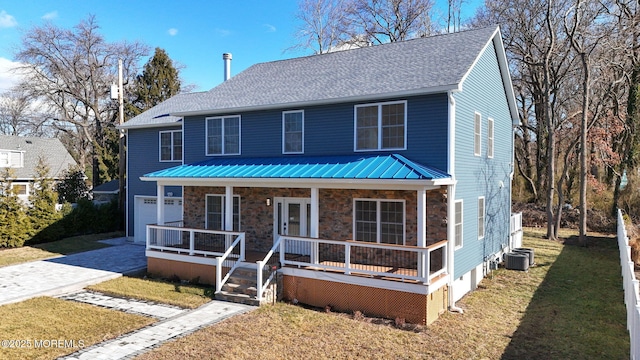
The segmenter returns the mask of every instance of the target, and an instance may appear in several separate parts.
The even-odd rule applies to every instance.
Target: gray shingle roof
[[[33,179],[36,173],[36,169],[40,156],[44,159],[49,167],[49,175],[53,178],[59,179],[63,177],[65,171],[69,168],[78,165],[61,142],[55,138],[23,137],[16,136],[0,135],[0,149],[11,150],[19,150],[25,152],[24,159],[24,167],[20,168],[13,168],[16,179],[29,180]],[[0,168],[4,174],[4,168]]]
[[[344,101],[377,99],[386,97],[438,92],[458,88],[480,53],[497,33],[497,26],[478,29],[350,50],[256,64],[207,92],[177,95],[125,123],[121,128],[147,127],[175,123],[184,115],[221,113],[282,106],[299,106]]]
[[[120,128],[148,127],[174,124],[180,121],[182,117],[169,115],[172,113],[179,111],[183,111],[192,107],[196,106],[200,98],[206,94],[206,92],[195,92],[191,93],[179,94],[172,97],[131,119],[125,122]]]
[[[174,114],[204,113],[211,110],[224,111],[282,104],[324,103],[354,99],[378,98],[400,94],[443,91],[457,87],[498,28],[490,27],[481,29],[417,39],[325,54],[256,64],[209,91],[196,105]]]

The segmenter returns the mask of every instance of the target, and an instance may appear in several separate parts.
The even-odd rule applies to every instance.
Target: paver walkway
[[[63,256],[51,259],[36,261],[3,267],[0,268],[0,305],[17,302],[40,296],[53,296],[81,289],[86,286],[115,278],[124,274],[141,270],[146,267],[145,247],[126,242],[124,238],[117,238],[103,241],[112,245],[111,247]]]
[[[194,310],[171,309],[176,315],[139,330],[126,334],[115,339],[100,343],[61,358],[59,359],[128,359],[141,354],[167,341],[177,337],[184,336],[204,327],[221,321],[231,316],[250,311],[257,308],[247,305],[214,300]],[[160,307],[169,307],[165,305],[143,302],[135,300],[120,299],[101,294],[89,293],[85,291],[62,297],[66,299],[94,303],[101,306],[114,307],[118,309],[130,310],[141,313],[152,313]]]
[[[145,247],[126,242],[124,238],[104,240],[104,242],[114,246],[50,259],[0,267],[0,305],[22,301],[39,296],[53,296],[81,289],[86,286],[113,279],[128,273],[144,269],[147,265],[147,260],[144,254]]]
[[[257,307],[214,300],[194,310],[187,310],[168,305],[129,299],[123,299],[81,290],[86,286],[108,280],[146,268],[145,246],[130,244],[123,238],[102,241],[114,246],[101,249],[43,260],[8,266],[0,268],[0,305],[26,300],[38,296],[57,296],[62,299],[78,301],[129,312],[137,313],[162,319],[159,322],[109,341],[103,342],[66,356],[64,359],[126,359],[140,354],[171,339],[188,334],[201,328],[215,323],[234,315],[252,310]]]

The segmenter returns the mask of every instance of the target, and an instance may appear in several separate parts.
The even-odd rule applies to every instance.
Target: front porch
[[[227,293],[230,288],[241,288],[245,284],[231,284],[235,272],[241,272],[245,278],[248,269],[253,269],[255,280],[241,291],[243,297],[249,288],[248,302],[255,305],[280,299],[317,306],[329,305],[340,310],[356,310],[387,317],[401,317],[410,322],[429,323],[446,307],[447,261],[447,241],[443,240],[423,248],[383,244],[364,243],[357,241],[341,241],[295,236],[280,236],[268,252],[247,250],[246,243],[246,233],[180,227],[181,222],[167,225],[148,225],[146,251],[149,272],[169,277],[175,277],[216,286],[216,293],[229,300]],[[427,300],[429,296],[438,300],[430,306]],[[280,281],[276,288],[275,284],[278,277]]]

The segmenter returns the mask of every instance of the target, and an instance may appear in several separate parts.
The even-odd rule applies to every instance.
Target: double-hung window
[[[476,156],[480,156],[481,154],[481,114],[476,112],[474,115],[474,155]]]
[[[299,154],[304,152],[304,111],[285,111],[282,116],[283,121],[282,126],[283,130],[283,154]]]
[[[160,131],[159,135],[160,137],[160,162],[178,161],[182,161],[182,130],[175,130],[173,131]]]
[[[356,199],[354,202],[354,236],[355,240],[369,242],[404,245],[405,237],[405,203],[401,200],[380,200]]]
[[[375,104],[355,105],[355,151],[383,150],[401,150],[406,148],[406,124],[407,120],[406,113],[407,101],[399,101],[397,102],[391,102]]]
[[[224,230],[225,218],[225,195],[206,195],[206,229],[215,230]],[[240,197],[235,195],[233,197],[233,231],[239,231],[240,227]]]
[[[489,158],[493,158],[494,156],[494,121],[492,118],[488,118],[487,137],[487,157]]]
[[[214,117],[206,119],[206,155],[236,155],[240,154],[241,121],[240,116],[228,116],[224,117]]]
[[[478,200],[478,239],[483,239],[485,236],[485,199],[484,197],[479,197]]]
[[[459,200],[454,202],[454,208],[455,216],[454,220],[455,240],[455,249],[461,248],[463,245],[463,200]]]

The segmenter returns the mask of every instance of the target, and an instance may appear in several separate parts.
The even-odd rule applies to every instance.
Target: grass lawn
[[[109,245],[97,241],[111,238],[123,236],[122,232],[107,233],[84,235],[66,238],[58,241],[16,248],[4,249],[0,249],[0,267],[49,258],[57,256],[109,247]]]
[[[588,249],[541,239],[542,232],[526,229],[524,246],[534,248],[537,266],[525,272],[500,269],[482,281],[480,288],[456,303],[465,310],[464,314],[445,313],[431,326],[410,331],[377,324],[375,319],[356,319],[350,314],[329,314],[282,303],[261,308],[253,312],[231,318],[223,322],[164,345],[139,357],[139,359],[196,358],[236,359],[241,358],[285,359],[320,358],[361,359],[376,358],[423,359],[629,359],[629,344],[615,237],[593,236]]]
[[[63,355],[69,354],[99,342],[114,338],[120,335],[153,323],[155,319],[102,308],[85,304],[48,297],[40,297],[17,303],[0,306],[0,337],[3,342],[0,348],[0,359],[53,359]],[[8,342],[4,340],[21,340],[17,342]]]
[[[96,291],[115,296],[129,298],[133,298],[158,302],[174,305],[185,308],[196,308],[210,301],[213,298],[214,288],[187,284],[178,284],[152,279],[143,279],[132,277],[123,276],[109,281],[90,286],[87,289]]]

